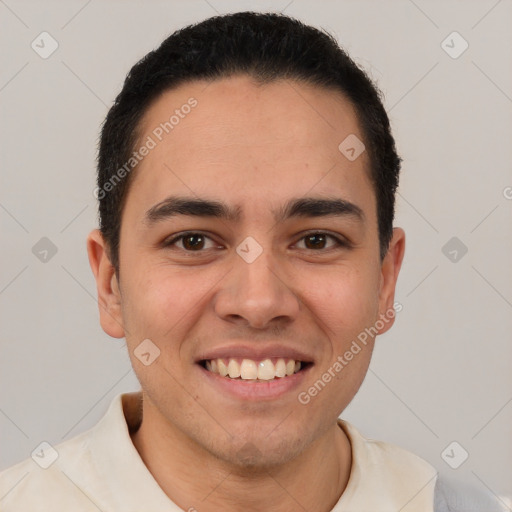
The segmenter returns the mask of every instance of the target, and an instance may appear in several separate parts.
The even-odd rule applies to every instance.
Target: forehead
[[[245,211],[267,202],[279,204],[281,198],[311,193],[332,195],[336,193],[353,202],[365,202],[373,192],[368,176],[369,161],[365,152],[354,161],[348,160],[337,147],[350,135],[363,139],[354,107],[339,92],[283,79],[259,86],[247,76],[237,76],[208,82],[191,82],[164,93],[152,104],[141,121],[139,145],[152,139],[152,148],[137,166],[126,203],[131,205],[130,197],[137,196],[137,205],[150,207],[174,193],[231,199]]]

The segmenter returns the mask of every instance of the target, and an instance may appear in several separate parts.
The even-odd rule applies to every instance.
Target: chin
[[[222,452],[219,445],[215,445],[215,449],[211,451],[216,457],[236,468],[242,473],[251,473],[266,472],[274,467],[283,465],[295,459],[306,447],[303,439],[276,439],[270,442],[268,436],[263,439],[251,439],[249,435],[244,438],[229,444]]]

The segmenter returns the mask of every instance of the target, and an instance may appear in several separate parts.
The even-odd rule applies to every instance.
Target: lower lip
[[[279,378],[269,381],[252,381],[240,379],[232,379],[228,377],[223,377],[207,370],[202,365],[197,364],[201,372],[208,381],[209,386],[214,387],[224,394],[228,394],[236,398],[252,401],[273,400],[299,389],[312,365],[309,365],[304,369],[290,376]]]

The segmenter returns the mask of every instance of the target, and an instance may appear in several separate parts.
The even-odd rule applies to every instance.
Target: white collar
[[[352,449],[352,466],[349,481],[345,490],[332,512],[376,511],[383,512],[431,512],[433,508],[433,497],[437,471],[424,460],[405,450],[387,443],[366,439],[348,422],[339,419],[339,424],[349,438]],[[131,439],[129,429],[137,429],[141,421],[142,392],[123,393],[114,398],[105,416],[84,437],[91,455],[89,462],[98,476],[98,489],[90,489],[92,495],[102,493],[116,510],[150,510],[154,512],[177,512],[181,510],[165,494],[144,464]],[[80,474],[83,470],[79,464],[72,478],[80,481]]]

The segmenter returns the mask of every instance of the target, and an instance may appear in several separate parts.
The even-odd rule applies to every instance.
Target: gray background
[[[123,341],[109,338],[99,327],[94,278],[88,264],[85,242],[88,232],[97,225],[95,186],[95,153],[100,124],[131,66],[175,29],[218,13],[243,10],[279,10],[332,32],[358,63],[364,66],[382,89],[404,163],[398,199],[396,224],[407,231],[407,250],[396,297],[404,306],[393,329],[378,340],[370,371],[357,397],[343,415],[367,436],[399,444],[425,458],[443,474],[500,496],[512,495],[512,375],[511,368],[512,290],[512,154],[512,3],[508,1],[284,1],[265,2],[206,0],[176,2],[106,1],[31,2],[0,0],[2,63],[0,70],[1,132],[1,168],[0,211],[2,258],[0,269],[1,352],[0,373],[0,470],[27,457],[43,439],[56,445],[94,425],[117,393],[138,389]],[[60,44],[51,56],[43,60],[30,45],[45,30]],[[455,30],[469,43],[469,48],[456,59],[447,54],[441,43]],[[31,251],[42,237],[48,237],[58,250],[44,262]],[[453,470],[440,455],[452,441],[459,443],[449,454],[452,465],[467,451],[470,457],[457,469]],[[463,41],[452,36],[443,46],[453,53],[461,50]],[[442,248],[454,236],[458,245]]]

